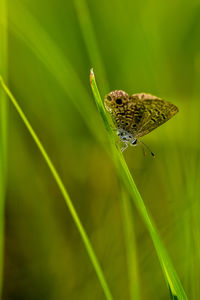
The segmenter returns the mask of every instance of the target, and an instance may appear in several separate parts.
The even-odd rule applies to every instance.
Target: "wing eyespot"
[[[116,98],[116,103],[119,105],[123,103],[122,100],[123,99],[118,98],[117,100]]]

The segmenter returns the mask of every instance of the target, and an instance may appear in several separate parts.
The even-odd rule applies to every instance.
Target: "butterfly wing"
[[[141,137],[145,135],[164,123],[168,120],[178,112],[178,108],[174,105],[159,98],[150,94],[142,93],[138,94],[134,94],[130,96],[122,90],[117,90],[109,93],[106,97],[104,101],[106,109],[112,115],[118,129],[122,129],[126,131],[136,138]]]
[[[134,135],[136,134],[138,127],[139,124],[144,112],[144,106],[140,100],[138,96],[132,97],[130,96],[126,93],[120,90],[117,90],[112,92],[107,95],[104,101],[106,109],[110,112],[113,117],[114,122],[115,122],[118,129],[122,129]]]
[[[118,128],[123,129],[128,132],[132,134],[134,136],[136,136],[138,131],[140,128],[141,121],[143,118],[145,110],[145,106],[144,105],[137,96],[133,98],[129,96],[127,98],[119,108],[119,106],[113,111],[113,115]]]
[[[143,136],[147,134],[164,123],[172,117],[178,112],[178,108],[175,105],[165,101],[152,95],[142,93],[144,94],[135,94],[130,97],[134,99],[136,99],[135,98],[139,99],[140,104],[143,108],[144,106],[144,111],[140,121],[137,127],[137,131],[134,135],[138,138]]]

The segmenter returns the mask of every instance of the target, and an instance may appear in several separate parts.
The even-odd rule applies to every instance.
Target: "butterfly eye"
[[[113,100],[112,99],[108,94],[107,99],[109,101]]]
[[[120,105],[121,103],[122,105],[122,99],[118,98],[117,100],[116,98],[116,103]]]
[[[136,139],[132,141],[132,145],[136,145],[137,143],[137,139]]]

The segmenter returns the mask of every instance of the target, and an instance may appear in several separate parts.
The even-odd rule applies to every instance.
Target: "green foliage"
[[[0,8],[0,43],[8,44],[3,61],[1,50],[0,64],[5,63],[1,73],[41,140],[67,188],[78,214],[94,248],[114,299],[128,299],[135,291],[139,299],[170,299],[170,293],[164,281],[168,280],[174,298],[175,294],[170,280],[174,275],[166,271],[172,267],[158,260],[148,231],[150,223],[145,222],[135,196],[128,205],[128,211],[123,209],[120,189],[124,189],[126,201],[138,190],[132,188],[123,170],[128,166],[143,200],[143,204],[159,234],[159,240],[153,240],[159,248],[167,250],[160,255],[168,255],[189,300],[200,299],[200,223],[199,184],[200,172],[199,130],[200,90],[199,86],[200,72],[199,42],[200,30],[200,7],[198,1],[107,1],[82,0],[78,1],[0,0],[7,5],[7,18]],[[9,139],[6,155],[8,159],[7,174],[5,244],[3,299],[62,299],[104,299],[103,291],[70,214],[46,165],[15,111],[9,106],[9,129],[4,130]],[[120,154],[115,147],[116,137],[112,132],[109,121],[106,125],[111,135],[106,134],[105,127],[94,103],[88,79],[88,69],[94,67],[102,98],[112,90],[121,89],[130,94],[144,92],[153,94],[176,105],[180,112],[169,121],[141,139],[157,154],[155,160],[149,155],[143,156],[140,146],[128,149],[123,153],[126,163],[119,165],[116,172],[115,162]],[[6,28],[1,25],[7,20],[8,34],[2,35]],[[3,113],[1,120],[7,126],[7,115]],[[1,173],[1,184],[4,184],[5,174]],[[2,213],[5,208],[1,198]],[[130,267],[135,260],[134,270]],[[103,111],[104,121],[108,121]],[[165,279],[163,272],[170,277]]]

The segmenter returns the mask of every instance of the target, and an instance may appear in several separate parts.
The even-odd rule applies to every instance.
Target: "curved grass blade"
[[[0,94],[0,299],[2,298],[3,276],[3,271],[4,249],[4,214],[5,204],[6,184],[7,162],[7,120],[8,116],[7,107],[7,101],[5,93],[1,89]],[[6,0],[0,0],[0,71],[6,79],[7,77],[7,9]]]
[[[21,118],[32,137],[48,166],[62,194],[70,212],[73,219],[78,230],[80,234],[84,244],[92,263],[104,292],[105,296],[107,300],[111,300],[113,299],[102,270],[92,246],[85,230],[83,226],[75,209],[66,189],[57,171],[47,153],[45,149],[32,127],[22,110],[17,101],[12,94],[4,82],[0,75],[0,83],[3,89],[11,101]]]
[[[117,170],[119,176],[123,182],[130,194],[132,199],[138,210],[149,232],[159,259],[167,285],[169,286],[173,297],[177,297],[178,300],[186,300],[187,298],[183,288],[174,268],[172,264],[165,248],[161,240],[158,232],[146,208],[142,198],[137,188],[122,154],[116,147],[114,142],[115,138],[110,126],[105,109],[102,102],[96,83],[94,74],[93,69],[91,69],[90,76],[90,80],[92,89],[97,107],[99,111],[104,122],[106,128],[110,137],[111,145],[111,152],[115,166]]]

